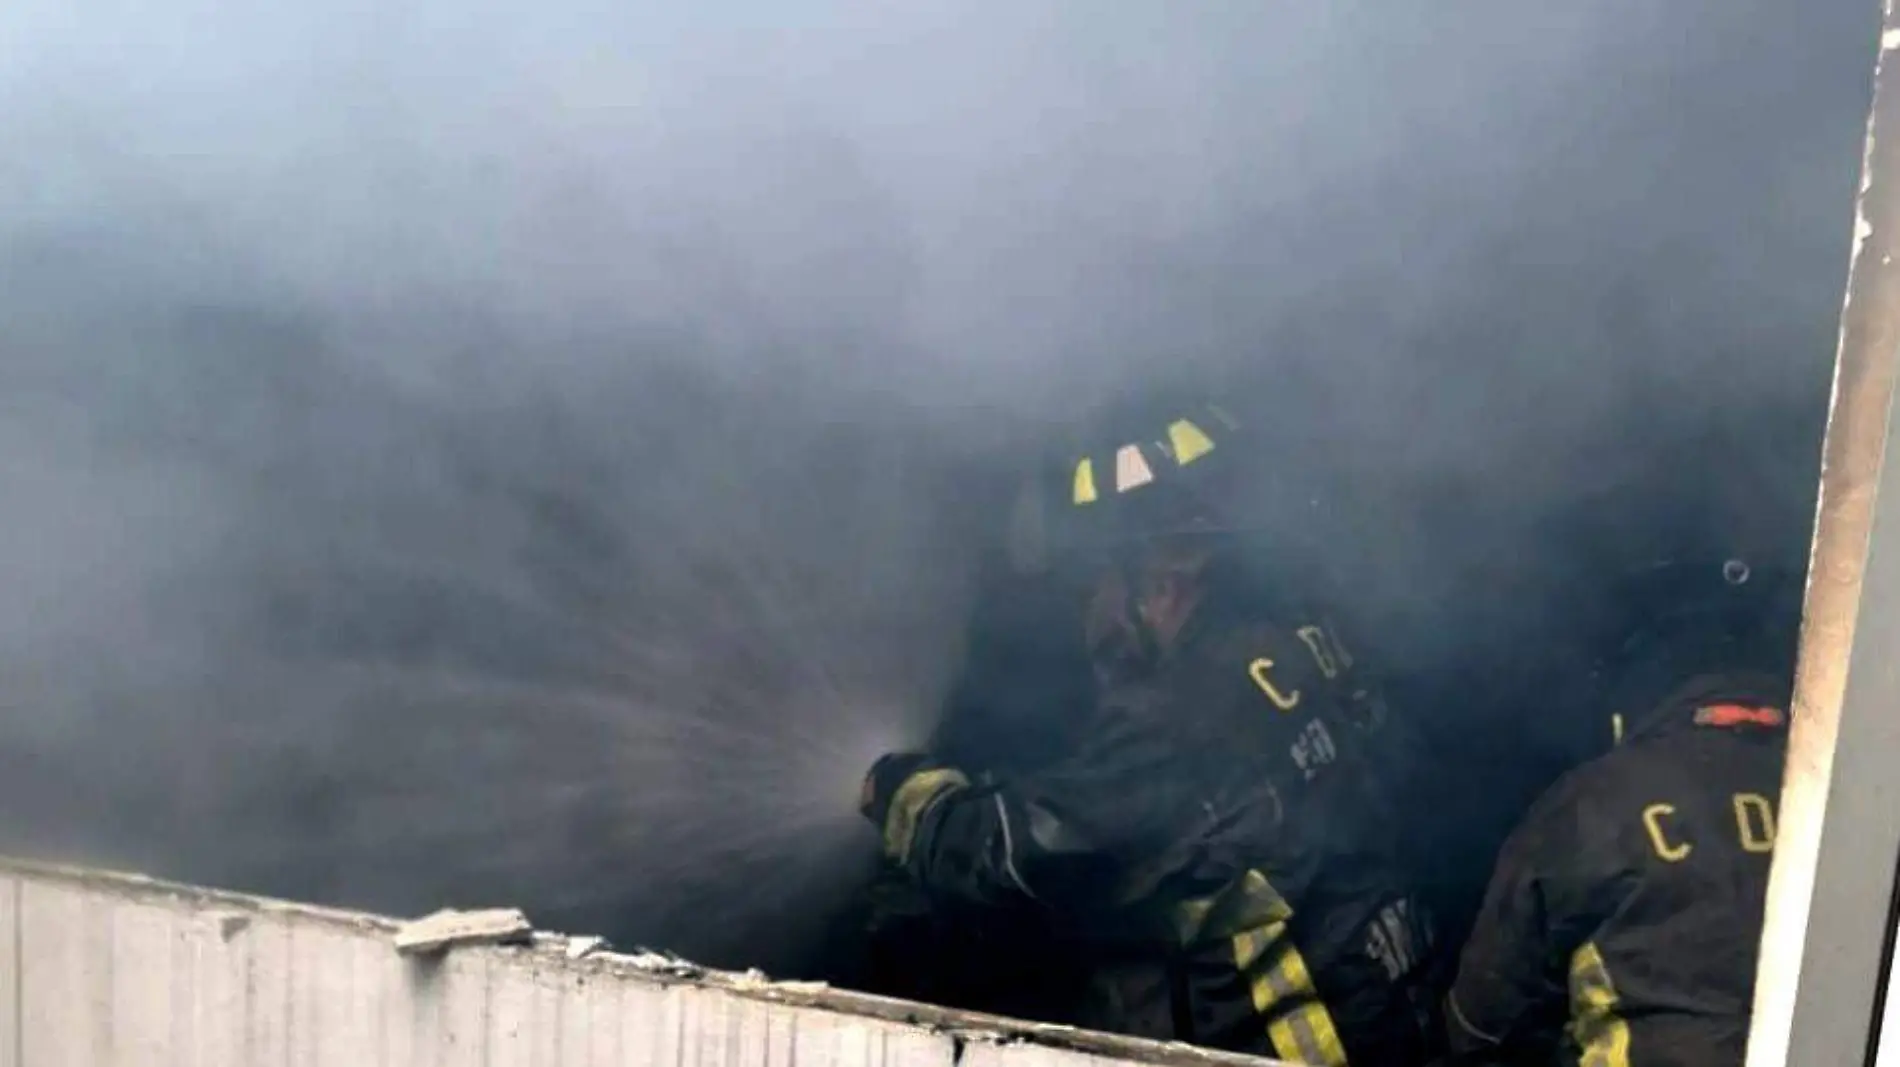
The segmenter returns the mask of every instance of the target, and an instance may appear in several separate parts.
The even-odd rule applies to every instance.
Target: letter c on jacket
[[[1679,844],[1671,844],[1662,824],[1662,817],[1675,815],[1676,806],[1665,803],[1658,803],[1647,806],[1643,812],[1643,821],[1654,850],[1658,857],[1669,863],[1680,862],[1689,856],[1693,849],[1692,845],[1686,841]]]

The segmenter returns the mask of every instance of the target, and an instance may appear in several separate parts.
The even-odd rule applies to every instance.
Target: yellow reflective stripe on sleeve
[[[907,862],[913,844],[918,823],[925,811],[941,796],[955,789],[967,787],[969,783],[965,775],[954,769],[945,768],[918,772],[903,782],[894,795],[883,827],[883,848],[886,856],[900,863]]]
[[[1217,901],[1216,895],[1187,900],[1176,907],[1173,915],[1178,939],[1184,946],[1198,941],[1207,925],[1207,921]]]
[[[1242,931],[1232,937],[1234,960],[1237,969],[1248,973],[1271,946],[1273,937],[1283,934],[1285,923],[1276,923],[1259,929]]]
[[[1182,945],[1218,942],[1290,919],[1293,911],[1288,904],[1257,870],[1249,870],[1244,876],[1211,895],[1182,902],[1174,910],[1177,937]]]
[[[1235,934],[1232,939],[1234,964],[1248,978],[1254,1010],[1265,1020],[1274,1055],[1286,1062],[1314,1067],[1347,1067],[1346,1053],[1331,1016],[1322,1002],[1304,959],[1287,935],[1291,910],[1258,872],[1250,871],[1246,879],[1249,890],[1257,887],[1272,895],[1278,906],[1271,921]]]
[[[1579,1051],[1579,1067],[1630,1067],[1630,1035],[1628,1023],[1618,1015],[1619,1001],[1617,991],[1598,948],[1592,943],[1585,943],[1572,957],[1569,980],[1571,1004],[1570,1036]]]
[[[1275,928],[1260,931],[1267,941],[1283,945],[1271,954],[1272,962],[1263,967],[1256,964],[1250,985],[1254,1009],[1265,1019],[1274,1054],[1282,1060],[1311,1067],[1346,1067],[1347,1061],[1342,1042],[1328,1011],[1319,998],[1303,958],[1286,940],[1284,924],[1275,924]]]

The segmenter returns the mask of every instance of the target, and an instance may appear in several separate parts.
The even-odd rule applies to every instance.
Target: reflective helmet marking
[[[1186,466],[1215,449],[1215,443],[1200,427],[1184,417],[1168,425],[1168,434],[1171,453],[1178,465]]]
[[[1202,425],[1185,416],[1167,423],[1165,440],[1158,439],[1152,442],[1156,450],[1172,459],[1177,467],[1186,467],[1217,449],[1216,440]],[[1125,493],[1155,482],[1157,477],[1141,442],[1123,444],[1115,452],[1115,493]],[[1072,482],[1072,502],[1078,506],[1096,503],[1099,496],[1092,457],[1083,457],[1075,466]],[[1217,421],[1232,427],[1230,417],[1211,407]]]
[[[1087,457],[1080,461],[1075,470],[1073,482],[1073,500],[1076,505],[1085,505],[1095,502],[1098,498],[1094,475],[1092,460]]]
[[[1138,444],[1129,444],[1121,447],[1116,453],[1116,489],[1118,493],[1124,493],[1153,482],[1155,476]]]

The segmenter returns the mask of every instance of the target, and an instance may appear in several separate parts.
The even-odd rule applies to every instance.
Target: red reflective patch
[[[1698,709],[1695,718],[1696,724],[1719,727],[1731,727],[1743,725],[1756,725],[1774,727],[1784,725],[1787,717],[1782,710],[1774,707],[1753,707],[1730,704],[1704,706]]]

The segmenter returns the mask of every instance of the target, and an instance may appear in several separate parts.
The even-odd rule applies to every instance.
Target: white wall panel
[[[20,1012],[23,1000],[19,979],[19,880],[0,870],[0,1067],[20,1067],[23,1041]]]
[[[570,960],[565,938],[540,933],[528,946],[463,948],[437,958],[405,958],[391,946],[396,920],[173,885],[143,878],[0,859],[0,1067],[1082,1067],[1235,1065],[1262,1061],[965,1014],[802,984],[678,967],[662,961],[600,953]]]

